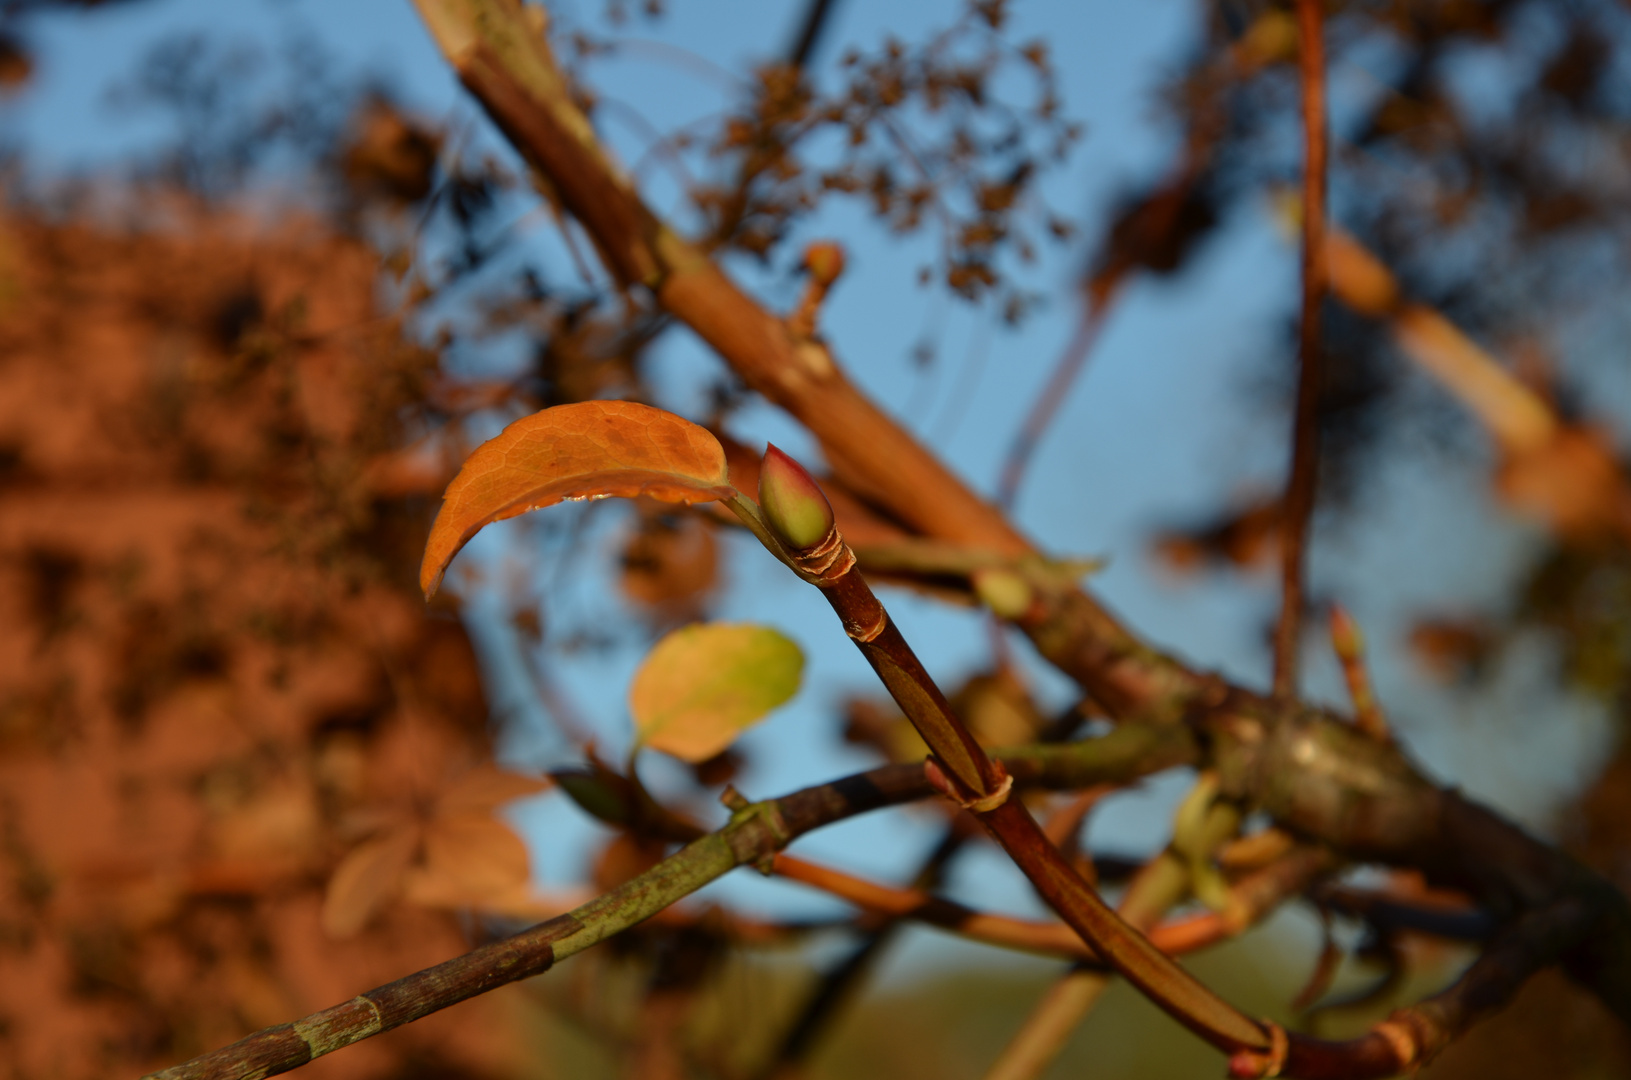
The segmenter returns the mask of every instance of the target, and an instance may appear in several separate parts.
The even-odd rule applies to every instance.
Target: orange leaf
[[[321,913],[321,923],[325,932],[335,939],[349,938],[360,931],[380,908],[396,894],[419,845],[419,829],[409,825],[399,827],[383,835],[360,844],[343,859],[330,879]]]
[[[727,499],[732,493],[723,450],[712,433],[679,417],[649,406],[623,401],[590,401],[547,409],[512,423],[501,434],[475,450],[445,492],[443,504],[431,531],[421,569],[421,585],[427,597],[435,593],[446,567],[459,549],[484,525],[566,500],[645,495],[665,502],[694,503]]]
[[[433,822],[426,831],[426,854],[424,880],[415,884],[415,898],[425,903],[432,895],[445,903],[454,900],[471,903],[485,897],[503,894],[530,881],[529,857],[523,841],[508,825],[491,817],[463,815]]]
[[[460,775],[457,780],[442,793],[435,804],[438,817],[451,817],[463,814],[489,814],[506,803],[540,793],[553,785],[549,778],[528,776],[489,764],[481,764]]]

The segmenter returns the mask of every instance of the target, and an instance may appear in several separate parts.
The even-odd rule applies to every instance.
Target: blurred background
[[[715,823],[722,784],[765,798],[915,752],[899,720],[819,599],[733,529],[655,504],[572,504],[490,528],[465,550],[428,608],[414,577],[439,494],[469,449],[534,409],[597,397],[638,398],[704,423],[755,455],[768,439],[819,467],[810,436],[746,390],[687,331],[617,290],[453,77],[406,0],[0,0],[0,1062],[8,1077],[134,1076],[329,1005],[571,906],[649,866],[663,848],[597,822],[549,781],[549,771],[629,754],[628,679],[657,636],[698,618],[768,623],[797,640],[808,657],[801,695],[719,758],[696,767],[645,753],[640,776],[662,800]],[[850,376],[1054,554],[1104,560],[1088,584],[1150,642],[1248,685],[1266,686],[1295,355],[1299,134],[1295,28],[1287,6],[1261,0],[1155,0],[1151,3],[579,0],[548,5],[548,33],[604,140],[650,201],[775,311],[797,305],[806,243],[835,239],[849,256],[820,326]],[[1620,751],[1631,680],[1631,528],[1622,463],[1631,426],[1631,8],[1612,0],[1402,0],[1328,4],[1334,225],[1320,493],[1309,574],[1317,607],[1340,601],[1366,631],[1377,692],[1400,740],[1425,768],[1631,884],[1631,762]],[[311,1075],[385,1077],[980,1076],[1061,966],[910,928],[857,961],[869,928],[845,905],[793,884],[740,874],[703,891],[675,927],[636,931],[532,983],[503,990],[308,1066]],[[1296,905],[1194,967],[1248,1013],[1287,1020],[1329,937],[1345,959],[1307,1027],[1342,1035],[1445,983],[1472,954],[1419,935],[1388,935]],[[1023,741],[1079,704],[1070,684],[933,582],[895,580],[884,598],[933,672],[992,743]],[[1557,977],[1433,1065],[1430,1077],[1631,1076],[1627,1035]],[[1219,1076],[1222,1059],[1118,986],[1048,1076]],[[797,851],[883,881],[905,882],[946,834],[945,815],[922,807],[854,820],[802,840]],[[1083,841],[1109,867],[1159,850],[1190,777],[1168,774],[1096,808]],[[1025,882],[989,847],[969,846],[944,868],[942,891],[980,908],[1039,915]],[[1321,632],[1309,631],[1306,694],[1345,709],[1341,675]],[[843,984],[837,1009],[812,1013],[817,988]],[[859,516],[885,540],[900,531],[875,507]]]

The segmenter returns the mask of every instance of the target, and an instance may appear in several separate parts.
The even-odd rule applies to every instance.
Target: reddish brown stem
[[[1025,874],[1044,901],[1107,962],[1155,1002],[1204,1039],[1228,1053],[1269,1051],[1270,1039],[1262,1027],[1227,1004],[1176,964],[1111,910],[1048,838],[1020,801],[1007,797],[1011,779],[988,755],[956,715],[855,566],[835,527],[824,541],[803,552],[783,552],[806,579],[818,585],[852,639],[931,750],[946,794],[976,815]]]
[[[1299,338],[1299,373],[1290,475],[1285,496],[1282,529],[1282,604],[1274,640],[1274,694],[1283,701],[1294,697],[1297,683],[1299,638],[1304,600],[1304,576],[1307,536],[1314,507],[1318,464],[1318,401],[1322,378],[1320,313],[1325,289],[1324,240],[1327,158],[1324,56],[1320,0],[1297,0],[1305,155],[1303,194],[1302,271],[1302,302]]]
[[[153,1074],[148,1080],[258,1080],[303,1066],[313,1059],[515,981],[548,971],[556,962],[661,911],[732,868],[757,863],[809,831],[846,818],[931,795],[922,764],[887,766],[799,791],[739,813],[722,830],[693,837],[686,847],[646,872],[569,913],[301,1019],[261,1030],[231,1045]],[[1193,762],[1194,748],[1183,736],[1127,730],[1069,748],[1016,748],[1009,762],[1018,783],[1073,788],[1110,781],[1128,782],[1153,771]]]
[[[1228,763],[1238,791],[1281,821],[1352,856],[1424,868],[1439,883],[1466,889],[1484,905],[1503,913],[1536,909],[1563,894],[1580,895],[1600,917],[1589,948],[1563,954],[1571,969],[1622,1017],[1631,1017],[1631,909],[1620,894],[1497,817],[1427,783],[1394,749],[1364,738],[1331,717],[1281,699],[1273,703],[1190,669],[1141,642],[1086,593],[1071,589],[1038,595],[1032,609],[1016,619],[1044,656],[1073,677],[1114,717],[1168,726],[1184,719],[1206,723],[1214,738],[1211,757]],[[995,507],[981,500],[852,385],[824,348],[800,348],[781,320],[738,289],[705,254],[657,220],[603,157],[544,44],[516,0],[417,0],[436,37],[463,81],[596,241],[611,273],[624,283],[649,287],[661,308],[693,328],[746,382],[810,427],[846,484],[925,536],[1014,556],[1027,554],[1031,547]],[[1251,715],[1220,714],[1227,703]]]
[[[1103,967],[1098,955],[1065,925],[982,912],[921,889],[888,886],[786,854],[776,854],[772,867],[777,874],[824,891],[867,910],[891,916],[911,918],[975,940],[1002,947],[1073,957]],[[1239,935],[1307,886],[1313,878],[1334,868],[1335,860],[1321,849],[1301,848],[1281,862],[1243,880],[1230,891],[1231,904],[1228,913],[1207,911],[1155,923],[1153,916],[1139,920],[1155,947],[1174,955],[1198,951]],[[1122,911],[1122,916],[1134,922],[1134,916]]]
[[[1505,1006],[1528,978],[1555,961],[1555,957],[1571,950],[1589,931],[1596,918],[1589,905],[1570,899],[1526,915],[1499,937],[1455,984],[1443,992],[1406,1009],[1398,1010],[1364,1036],[1338,1044],[1294,1035],[1290,1040],[1282,1071],[1286,1075],[1312,1080],[1359,1080],[1366,1077],[1386,1077],[1418,1068],[1479,1019]],[[1247,1077],[1266,1076],[1238,1056],[1231,1064],[1232,1075]]]
[[[1044,835],[1021,802],[1013,799],[979,816],[1030,881],[1044,900],[1122,975],[1187,1028],[1226,1052],[1263,1049],[1268,1040],[1260,1026],[1217,997],[1212,991],[1172,963],[1152,943],[1127,924],[1095,894]]]
[[[1491,949],[1452,990],[1399,1013],[1360,1038],[1336,1043],[1287,1033],[1247,1018],[1186,972],[1104,903],[1048,838],[1019,800],[1007,798],[1009,779],[963,726],[861,577],[835,528],[826,540],[806,552],[778,551],[820,588],[854,640],[935,755],[925,769],[937,787],[977,816],[1027,877],[1044,901],[1107,963],[1176,1020],[1230,1056],[1231,1074],[1239,1077],[1294,1076],[1314,1080],[1364,1080],[1389,1076],[1422,1062],[1485,1013],[1504,1004],[1536,967],[1571,949],[1595,913],[1589,905],[1574,901],[1524,917],[1503,949]]]
[[[1332,605],[1330,617],[1332,642],[1344,675],[1353,707],[1356,727],[1380,741],[1388,741],[1391,737],[1389,725],[1376,700],[1365,661],[1363,636],[1350,616],[1340,605]]]

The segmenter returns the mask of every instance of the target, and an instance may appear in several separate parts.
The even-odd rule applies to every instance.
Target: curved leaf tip
[[[448,564],[464,544],[487,524],[569,499],[648,496],[662,501],[688,504],[728,498],[735,490],[730,486],[723,447],[708,430],[663,410],[633,402],[592,401],[552,407],[516,421],[472,453],[444,493],[443,504],[432,527],[421,566],[420,582],[427,599],[436,592]]]

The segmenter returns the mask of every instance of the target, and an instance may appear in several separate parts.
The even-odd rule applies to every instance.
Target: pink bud
[[[761,465],[759,480],[759,502],[770,529],[780,541],[794,551],[803,551],[815,547],[828,537],[834,526],[834,515],[830,505],[818,484],[802,466],[772,444],[768,446]]]

